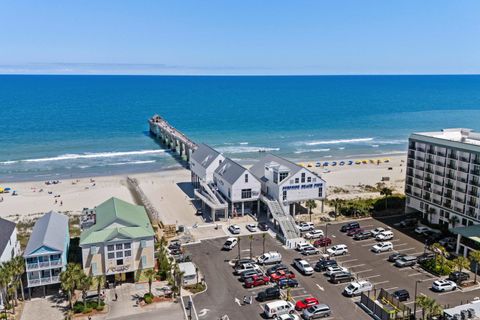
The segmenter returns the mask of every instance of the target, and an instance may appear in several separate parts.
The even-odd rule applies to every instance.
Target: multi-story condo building
[[[405,192],[407,196],[406,207],[408,211],[417,211],[422,213],[423,217],[432,223],[446,226],[450,228],[458,226],[468,226],[480,223],[480,211],[479,207],[480,201],[480,134],[473,132],[469,129],[445,129],[439,132],[414,133],[409,137]]]
[[[116,198],[111,198],[94,209],[95,223],[81,233],[80,244],[82,251],[82,259],[84,272],[88,275],[106,275],[109,282],[127,281],[133,282],[142,270],[154,268],[154,231],[144,207],[132,204]]]
[[[43,286],[44,294],[46,286],[56,284],[60,282],[59,275],[65,269],[67,262],[67,257],[70,240],[69,234],[68,217],[59,213],[49,212],[36,221],[24,253],[26,273],[27,275],[27,286],[30,292],[33,287]]]

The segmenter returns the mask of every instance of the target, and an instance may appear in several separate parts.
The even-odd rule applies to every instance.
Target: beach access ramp
[[[287,240],[295,239],[300,237],[300,232],[296,226],[293,217],[289,214],[285,213],[281,205],[277,201],[270,198],[262,194],[260,198],[267,206],[273,218],[278,224],[285,240],[287,243]]]

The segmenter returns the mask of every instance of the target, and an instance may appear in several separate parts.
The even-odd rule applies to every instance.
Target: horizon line
[[[143,74],[139,73],[74,73],[0,73],[0,76],[129,76],[154,77],[158,77],[162,76],[167,77],[319,77],[323,76],[327,77],[344,76],[350,76],[354,77],[359,76],[480,76],[480,73],[363,73],[365,74],[357,73],[337,73],[315,74],[304,74],[300,73],[292,74],[285,74],[281,73],[277,74],[272,74],[264,73],[266,74],[254,73],[250,74],[246,73],[233,74],[229,73],[223,74],[219,73],[191,74],[186,73],[184,74],[151,74],[147,73]]]

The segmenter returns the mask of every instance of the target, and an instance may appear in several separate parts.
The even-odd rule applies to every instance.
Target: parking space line
[[[399,288],[397,287],[393,287],[385,289],[387,291],[393,290]]]
[[[379,243],[376,241],[375,241],[361,245],[363,247],[372,246],[376,243]]]
[[[421,275],[425,275],[424,274],[423,272],[419,272],[411,274],[408,275],[409,277]]]
[[[457,291],[455,290],[453,291],[445,292],[437,294],[440,296],[449,294],[454,293]]]
[[[384,281],[371,283],[375,286],[382,284],[388,283],[391,281],[386,280]]]
[[[392,251],[384,251],[386,252],[375,253],[376,256],[379,256],[388,254],[392,254]]]
[[[373,278],[379,277],[382,275],[372,275],[374,276],[362,277],[362,279],[368,279],[366,280]]]
[[[374,269],[365,269],[367,270],[363,270],[355,272],[356,274],[361,273],[372,271]]]
[[[349,260],[342,261],[338,261],[336,262],[342,263],[342,264],[351,262],[358,261],[358,259],[351,259]]]
[[[408,245],[408,243],[402,243],[400,244],[395,244],[395,247],[404,246],[404,245]]]
[[[349,266],[346,268],[352,269],[358,267],[365,266],[365,264],[359,264],[357,265]]]
[[[403,252],[406,251],[415,250],[415,248],[411,248],[413,247],[409,248],[406,248],[398,250],[395,251],[399,252]]]
[[[304,294],[302,295],[292,296],[291,295],[292,299],[296,299],[306,297],[310,297],[313,295],[309,294]]]

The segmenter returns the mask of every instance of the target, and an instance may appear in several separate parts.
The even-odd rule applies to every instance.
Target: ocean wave
[[[279,151],[280,149],[281,148],[267,147],[258,147],[250,146],[252,147],[240,146],[233,146],[231,147],[223,147],[217,148],[217,151],[224,153],[231,153],[229,154],[245,153],[262,152]]]
[[[0,162],[0,164],[9,164],[21,162],[46,162],[55,161],[70,160],[83,159],[106,158],[137,155],[159,154],[165,152],[165,150],[158,149],[154,150],[140,150],[136,151],[114,152],[87,153],[79,154],[66,154],[58,156],[52,157],[32,159],[26,159],[14,161],[10,161]]]
[[[146,160],[142,161],[138,161],[122,162],[121,162],[106,164],[109,166],[115,166],[126,165],[139,164],[143,164],[154,163],[157,161],[155,160]]]
[[[374,140],[374,138],[370,137],[366,138],[360,138],[346,139],[328,140],[324,140],[314,141],[304,142],[305,145],[313,146],[318,145],[340,144],[349,144],[363,142],[368,142]]]
[[[238,144],[243,145],[247,145],[250,143],[248,142],[241,142]]]
[[[378,144],[372,144],[371,147],[376,148],[380,147],[379,146]]]
[[[299,154],[313,152],[326,152],[330,151],[330,148],[326,148],[324,149],[302,149],[294,151],[295,154]]]

